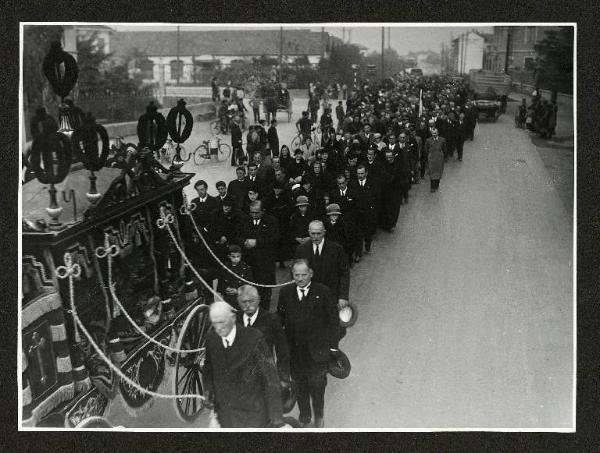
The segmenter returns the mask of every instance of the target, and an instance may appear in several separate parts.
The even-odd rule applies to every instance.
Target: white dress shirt
[[[297,293],[299,300],[302,300],[303,298],[308,296],[309,288],[310,288],[310,284],[303,288],[301,288],[297,286]],[[304,291],[304,296],[302,292],[302,291]]]
[[[315,245],[314,243],[313,246],[313,253],[317,254],[315,253],[317,248],[318,249],[318,253],[320,257],[322,254],[322,250],[324,242],[324,240],[322,240],[319,244]]]
[[[255,322],[257,318],[258,312],[260,308],[257,308],[256,312],[251,316],[250,317],[246,314],[243,315],[244,326],[248,326],[248,319],[250,322],[250,326],[252,326]]]
[[[226,337],[222,337],[222,342],[224,347],[227,348],[232,346],[235,340],[236,334],[236,328],[235,324],[230,332]],[[226,344],[228,343],[229,345]]]

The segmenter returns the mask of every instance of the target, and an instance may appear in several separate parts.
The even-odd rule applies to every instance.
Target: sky
[[[414,27],[398,25],[389,27],[391,47],[401,55],[405,55],[411,51],[425,51],[430,50],[440,53],[442,43],[449,44],[452,39],[465,32],[474,29],[487,33],[492,33],[493,27],[488,24],[478,25],[474,24],[469,26],[442,26]],[[325,26],[324,29],[335,36],[348,39],[348,32],[350,32],[350,43],[365,45],[369,50],[381,51],[381,27],[365,26],[358,26],[354,23],[352,27],[330,26]],[[173,30],[177,27],[169,24],[148,26],[106,24],[118,30]],[[191,26],[181,26],[181,30],[206,30],[210,28],[206,26]],[[322,29],[311,24],[310,26],[302,27],[284,25],[284,29],[301,28],[308,28],[314,31],[318,31]],[[232,26],[220,26],[213,28],[241,29],[240,25]],[[385,38],[387,47],[388,34],[386,26]],[[273,28],[261,25],[252,28]]]

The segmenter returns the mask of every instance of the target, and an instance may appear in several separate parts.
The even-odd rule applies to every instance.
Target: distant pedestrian
[[[438,190],[444,167],[444,159],[446,144],[444,138],[439,137],[438,131],[435,127],[432,131],[432,136],[426,142],[425,147],[427,154],[430,182],[430,189],[432,193]]]

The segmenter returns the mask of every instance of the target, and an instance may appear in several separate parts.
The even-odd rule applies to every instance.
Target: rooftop
[[[215,30],[213,31],[180,31],[179,54],[183,56],[217,55],[248,56],[275,55],[280,53],[280,30]],[[129,50],[134,48],[143,54],[149,56],[173,56],[177,54],[177,31],[126,31],[124,32],[115,32],[111,40],[111,48],[116,55],[123,54]],[[308,30],[284,30],[283,35],[283,54],[288,55],[321,55],[321,33]],[[325,41],[325,47],[330,36],[326,34]]]

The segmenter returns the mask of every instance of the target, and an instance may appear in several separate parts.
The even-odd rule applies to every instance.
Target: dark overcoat
[[[322,374],[326,372],[328,361],[330,357],[330,349],[337,349],[339,340],[339,322],[337,306],[328,288],[324,285],[313,281],[306,297],[300,302],[298,298],[296,285],[288,285],[282,288],[279,294],[277,312],[282,321],[290,352],[290,366],[292,377],[296,377],[308,374]]]
[[[238,324],[236,328],[236,337],[231,347],[225,349],[221,339],[212,328],[207,335],[206,348],[206,359],[202,375],[206,388],[214,397],[215,409],[222,428],[255,428],[265,427],[271,422],[279,423],[282,418],[281,388],[277,370],[262,333],[258,329],[244,327]]]
[[[335,302],[337,303],[338,299],[343,299],[348,300],[349,296],[350,277],[348,257],[343,246],[326,238],[319,259],[314,256],[313,250],[314,244],[310,241],[300,245],[296,248],[295,259],[307,259],[310,266],[313,270],[313,282],[321,283],[328,287]]]
[[[446,146],[446,143],[443,137],[438,137],[436,142],[432,137],[426,140],[425,147],[428,158],[429,175],[431,179],[441,179],[444,167],[444,154]]]

